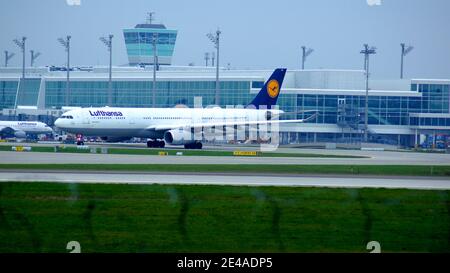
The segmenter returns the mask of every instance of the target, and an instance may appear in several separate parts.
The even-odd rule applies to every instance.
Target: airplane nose
[[[63,121],[59,118],[54,122],[56,123],[54,123],[56,127],[60,127],[62,122]]]

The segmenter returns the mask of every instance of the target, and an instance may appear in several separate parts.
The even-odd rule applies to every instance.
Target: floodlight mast
[[[4,50],[5,56],[5,67],[8,67],[8,63],[11,58],[16,54],[14,53],[8,53],[10,52],[6,50],[5,52]]]
[[[219,62],[220,42],[220,38],[221,32],[218,28],[214,36],[212,33],[208,33],[207,36],[211,41],[216,49],[217,58],[216,63],[216,86],[215,103],[216,105],[220,105],[220,100],[219,71]],[[213,56],[213,64],[214,62],[214,54]]]
[[[157,53],[157,49],[158,33],[154,32],[152,37],[153,55],[153,86],[152,103],[153,107],[156,107],[156,74],[158,59]]]
[[[315,50],[311,48],[306,48],[306,46],[301,46],[302,50],[302,70],[304,70],[305,66],[305,64],[307,57]]]
[[[369,48],[369,44],[364,44],[364,49],[359,52],[364,55],[364,60],[365,68],[364,66],[366,77],[366,85],[365,106],[365,112],[364,119],[365,117],[364,126],[364,141],[367,142],[368,140],[368,107],[369,87],[369,56],[372,54],[376,54],[376,48],[374,47]]]
[[[22,53],[22,75],[21,82],[24,83],[25,81],[25,49],[26,45],[25,40],[26,42],[26,36],[22,37],[21,41],[17,40],[19,39],[14,39],[13,42],[21,49]],[[18,105],[19,89],[21,88],[17,88],[15,99],[14,109],[15,108],[16,110]],[[21,85],[20,83],[19,86]]]
[[[104,43],[107,47],[109,52],[109,71],[108,90],[108,105],[111,106],[112,106],[112,62],[112,38],[115,37],[111,34],[107,37],[109,38],[104,37],[100,37],[100,41]]]
[[[22,79],[25,79],[25,51],[26,43],[25,43],[27,38],[25,36],[23,37],[22,38],[20,42],[18,39],[14,39],[13,42],[19,47],[22,52]]]
[[[33,67],[34,65],[35,60],[42,54],[39,52],[35,52],[34,50],[30,50],[31,55],[31,59],[30,66]]]
[[[400,75],[400,79],[403,79],[403,75],[404,59],[405,56],[415,48],[412,46],[406,46],[405,43],[402,43],[400,44],[401,48],[401,62]]]
[[[363,69],[365,72],[366,69],[368,58],[364,58],[364,64]],[[376,50],[376,48],[375,47],[371,47],[371,48],[367,50],[372,51]]]
[[[69,106],[70,100],[69,101],[70,94],[70,90],[69,86],[70,82],[70,41],[71,37],[72,36],[68,35],[65,40],[62,38],[58,38],[59,43],[64,47],[67,53],[67,64],[66,68],[67,72],[66,77],[66,93],[65,102],[66,106]]]

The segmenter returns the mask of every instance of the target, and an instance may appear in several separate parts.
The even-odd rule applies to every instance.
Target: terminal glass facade
[[[40,78],[26,78],[20,80],[18,96],[17,103],[17,105],[26,106],[36,106],[37,104],[38,97],[40,88],[41,80]]]
[[[16,80],[0,80],[0,110],[7,108],[14,108],[16,95],[18,86],[18,81]]]
[[[368,123],[374,125],[410,125],[409,113],[449,113],[449,85],[427,84],[421,84],[417,85],[412,85],[412,92],[417,88],[422,95],[421,97],[407,96],[369,96]],[[299,110],[318,110],[319,114],[318,118],[312,122],[337,124],[340,115],[351,115],[358,116],[358,123],[363,123],[364,119],[365,100],[365,96],[326,95],[309,95],[297,94],[297,106]],[[304,118],[309,115],[306,113],[301,113],[298,118]],[[341,113],[339,104],[343,105],[344,110]],[[279,105],[283,110],[283,104]],[[440,122],[445,124],[445,121]]]
[[[410,125],[409,113],[449,113],[449,85],[420,84],[416,87],[422,93],[422,97],[406,96],[369,96],[368,123],[374,125]],[[363,123],[364,118],[365,96],[325,95],[297,94],[281,94],[279,100],[280,109],[289,112],[305,110],[316,110],[320,113],[316,119],[309,122],[324,124],[336,124],[343,118],[348,119],[353,117],[353,123]],[[158,81],[156,88],[156,107],[172,107],[178,104],[183,104],[193,108],[194,97],[199,96],[203,97],[203,106],[214,104],[215,94],[215,81]],[[113,81],[113,106],[122,107],[152,107],[153,81]],[[70,106],[88,107],[93,106],[103,106],[107,104],[108,86],[107,81],[71,81],[70,86],[71,91]],[[250,88],[256,85],[250,81],[221,81],[220,86],[220,96],[221,106],[234,105],[247,105],[255,95],[250,92]],[[46,86],[46,108],[61,108],[65,102],[65,81],[47,81]],[[313,113],[303,112],[298,114],[296,118],[305,118]]]
[[[445,117],[441,118],[433,117],[411,117],[410,120],[410,125],[413,126],[427,126],[442,127],[447,126],[445,127],[450,127],[450,118]]]
[[[316,123],[330,123],[334,124],[338,122],[338,115],[359,117],[359,122],[363,122],[364,118],[365,102],[365,96],[323,95],[297,95],[297,104],[299,109],[308,110],[319,110],[319,116],[316,120]],[[409,110],[419,110],[414,101],[421,98],[411,97],[389,96],[369,96],[368,121],[369,124],[378,125],[408,125],[408,116]],[[304,118],[308,114],[303,112],[299,117]],[[341,112],[340,105],[343,108]]]
[[[202,102],[204,106],[214,104],[215,96],[215,81],[158,81],[156,87],[156,103],[155,107],[172,107],[178,104],[183,104],[189,107],[194,107],[194,97],[199,96],[203,98]],[[152,107],[152,103],[153,81],[115,81],[112,88],[113,96],[113,106],[120,107]],[[107,105],[108,89],[108,82],[102,81],[72,81],[70,84],[70,106],[90,107],[103,106]],[[223,106],[240,104],[244,105],[248,104],[253,96],[250,92],[250,81],[222,81],[220,84],[220,99]],[[65,105],[66,85],[66,81],[48,81],[46,84],[45,99],[46,103],[46,108],[60,108]]]
[[[369,135],[396,143],[403,143],[411,146],[414,141],[413,133],[430,134],[430,132],[450,132],[450,122],[449,95],[450,81],[441,80],[412,80],[411,91],[395,91],[374,91],[369,98],[368,123],[375,126],[369,127]],[[281,119],[304,119],[318,111],[319,116],[307,122],[322,126],[302,125],[287,127],[287,131],[282,133],[283,142],[334,141],[345,141],[349,138],[360,139],[364,121],[365,97],[358,87],[341,90],[330,88],[305,88],[291,84],[280,96],[278,102],[279,109],[292,114],[282,115]],[[66,78],[60,77],[28,78],[24,81],[19,78],[6,78],[0,80],[0,110],[14,108],[16,101],[18,106],[40,106],[39,111],[50,109],[58,110],[65,106],[78,107],[100,107],[108,105],[108,82],[106,78],[86,77],[73,78],[70,82],[70,90],[69,105],[66,105]],[[202,103],[204,107],[215,104],[216,90],[214,77],[190,74],[173,77],[169,74],[158,79],[155,91],[155,105],[153,105],[153,81],[151,76],[142,74],[113,79],[112,88],[112,107],[173,107],[179,104],[194,107],[194,97],[202,97]],[[221,78],[219,98],[221,107],[246,105],[252,100],[264,83],[261,79],[254,80],[250,77],[233,77]],[[4,115],[8,115],[8,111],[3,111]]]
[[[421,94],[422,92],[421,111],[419,112],[426,113],[449,113],[449,85],[433,84],[418,84],[418,89]]]

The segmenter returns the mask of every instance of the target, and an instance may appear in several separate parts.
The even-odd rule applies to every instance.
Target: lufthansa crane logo
[[[280,89],[279,82],[276,80],[274,79],[270,81],[269,82],[267,85],[267,92],[270,97],[273,98],[277,97],[279,93]]]

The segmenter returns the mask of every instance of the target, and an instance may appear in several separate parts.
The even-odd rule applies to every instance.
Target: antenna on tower
[[[155,12],[148,12],[147,15],[147,22],[148,24],[152,24],[153,20],[154,20],[154,16]]]

